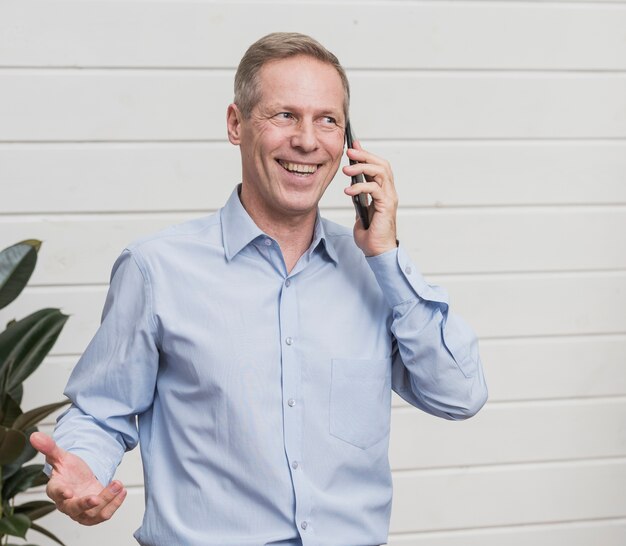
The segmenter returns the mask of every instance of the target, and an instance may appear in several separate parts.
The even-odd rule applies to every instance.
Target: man
[[[357,219],[353,232],[319,217],[317,205],[342,159],[349,95],[347,78],[336,57],[308,36],[281,33],[266,36],[251,46],[240,63],[235,80],[235,99],[227,111],[228,138],[242,153],[242,182],[219,213],[169,229],[130,245],[115,264],[100,328],[71,376],[66,392],[74,404],[58,421],[54,441],[39,432],[31,440],[52,467],[48,493],[62,512],[86,525],[109,519],[125,499],[126,490],[112,476],[124,452],[140,442],[145,473],[146,513],[135,538],[143,545],[268,545],[373,546],[386,542],[392,498],[388,451],[391,388],[411,404],[443,418],[462,419],[473,415],[486,401],[486,390],[475,338],[466,325],[449,311],[444,291],[425,282],[396,239],[397,198],[390,164],[356,145],[346,153],[360,163],[342,168],[346,176],[365,174],[367,182],[345,188],[348,196],[366,193],[372,198],[370,227],[366,231]]]

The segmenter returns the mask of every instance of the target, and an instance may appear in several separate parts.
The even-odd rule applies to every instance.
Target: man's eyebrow
[[[289,103],[271,103],[266,106],[267,110],[278,112],[300,112],[302,109],[294,105],[289,105]],[[341,108],[339,109],[327,108],[322,107],[314,110],[315,115],[322,116],[343,117],[343,109]]]

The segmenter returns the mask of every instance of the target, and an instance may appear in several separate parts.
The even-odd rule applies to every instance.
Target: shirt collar
[[[324,223],[318,208],[314,231],[313,240],[310,248],[312,252],[319,247],[323,248],[330,259],[337,265],[338,261],[336,251],[331,240],[325,235]]]
[[[234,190],[220,213],[223,237],[223,244],[226,258],[229,262],[245,247],[259,237],[267,236],[254,222],[242,205],[239,196],[240,184]],[[326,236],[323,222],[318,209],[314,232],[313,240],[310,250],[314,250],[321,245],[330,259],[336,264],[338,261],[336,252],[330,239]]]

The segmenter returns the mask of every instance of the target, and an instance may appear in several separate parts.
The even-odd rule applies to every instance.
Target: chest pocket
[[[389,434],[391,395],[391,357],[381,359],[332,359],[329,423],[330,434],[364,450],[377,443]]]

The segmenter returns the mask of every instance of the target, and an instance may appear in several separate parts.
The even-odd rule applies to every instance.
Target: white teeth
[[[317,169],[317,165],[309,165],[287,162],[279,159],[279,163],[287,170],[291,172],[295,172],[301,174],[310,174],[314,173]]]

